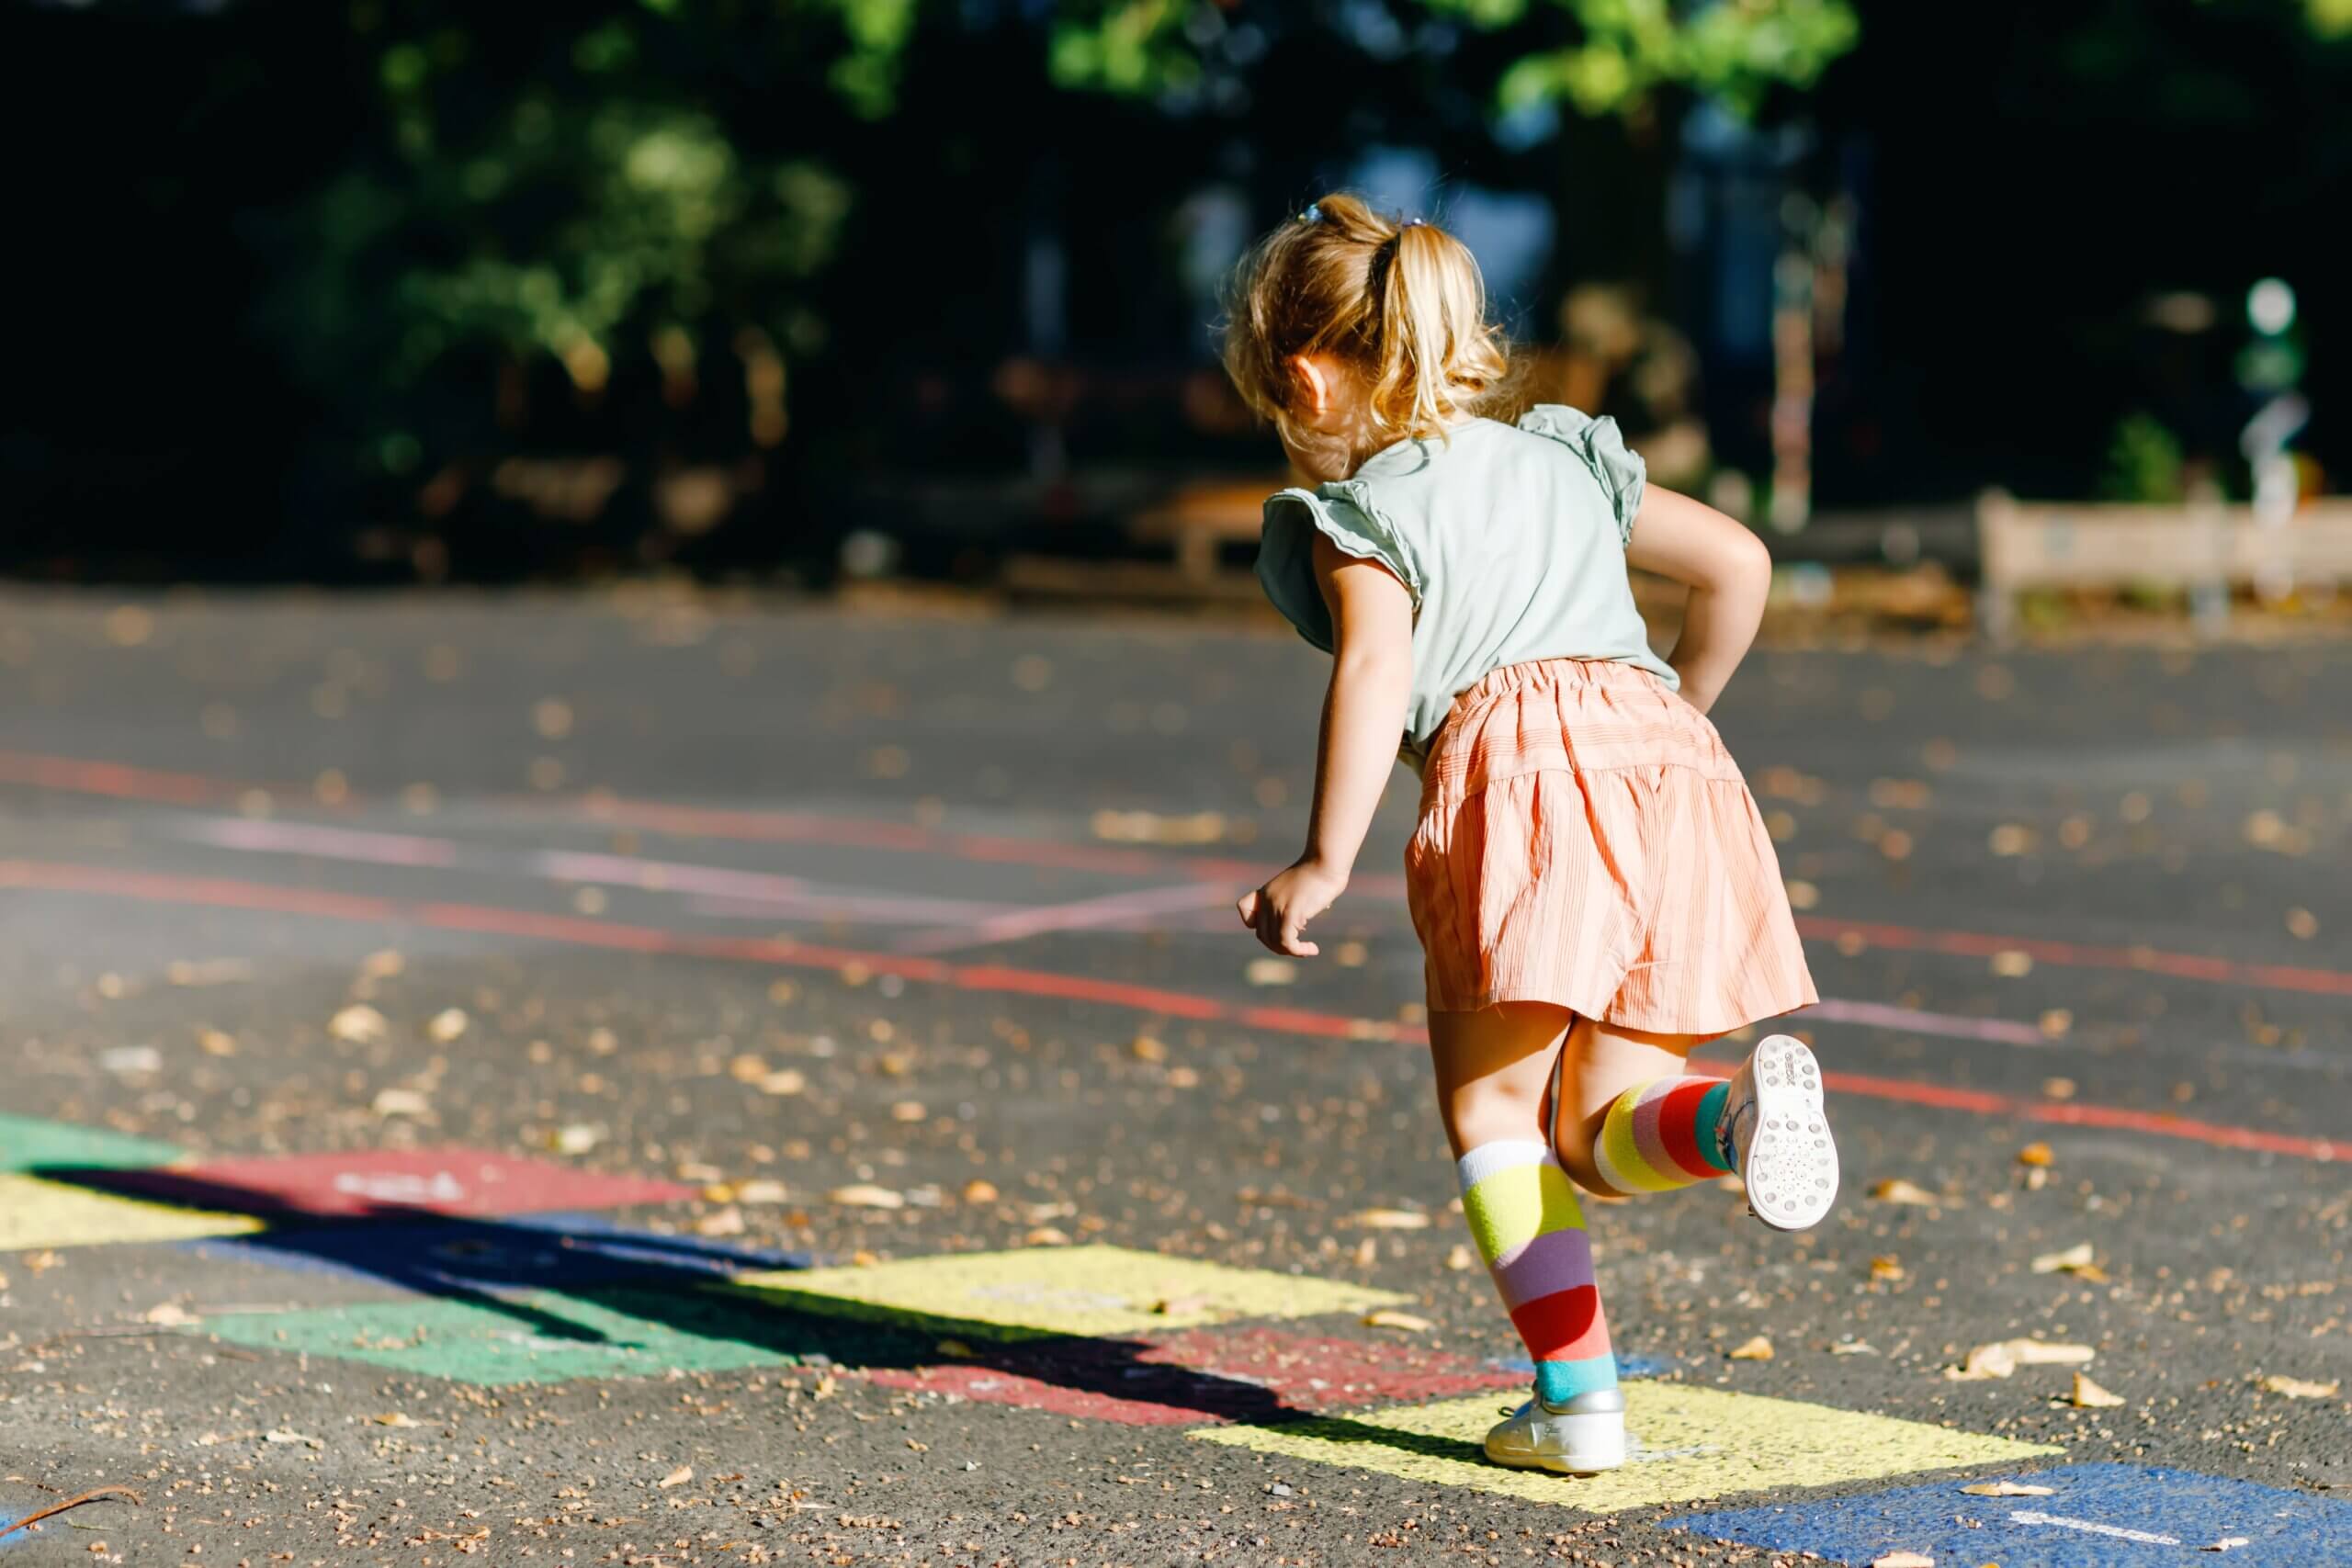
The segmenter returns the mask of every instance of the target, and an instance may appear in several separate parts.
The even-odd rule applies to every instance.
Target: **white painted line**
[[[2149,1544],[2179,1545],[2183,1543],[2178,1538],[2028,1510],[2014,1510],[2008,1516],[2011,1522],[2030,1526],[2045,1526]]]
[[[895,943],[896,951],[912,954],[931,954],[963,948],[1005,942],[1049,931],[1111,928],[1164,914],[1191,913],[1238,898],[1238,893],[1216,884],[1194,883],[1112,895],[1068,903],[1008,911],[962,927],[916,933]]]

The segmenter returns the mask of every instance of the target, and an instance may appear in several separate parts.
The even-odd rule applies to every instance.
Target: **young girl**
[[[1227,373],[1317,488],[1285,490],[1267,502],[1259,573],[1271,600],[1310,641],[1333,654],[1306,852],[1238,905],[1240,918],[1277,953],[1315,955],[1305,928],[1342,893],[1398,748],[1422,778],[1419,820],[1405,852],[1410,914],[1422,943],[1437,1093],[1472,1233],[1535,1364],[1534,1396],[1488,1434],[1485,1451],[1498,1464],[1584,1473],[1624,1461],[1623,1404],[1574,1180],[1595,1192],[1651,1193],[1736,1172],[1758,1217],[1786,1231],[1814,1225],[1833,1202],[1838,1173],[1813,1054],[1784,1034],[1764,1039],[1728,1083],[1688,1071],[1691,1049],[1725,1032],[1816,1001],[1769,838],[1744,780],[1706,716],[1758,629],[1769,585],[1769,555],[1743,525],[1690,499],[1653,488],[1611,421],[1542,405],[1510,425],[1486,416],[1505,396],[1507,363],[1469,251],[1438,227],[1389,221],[1346,195],[1326,197],[1261,241],[1237,274],[1226,351]],[[1683,632],[1668,660],[1651,650],[1628,583],[1628,563],[1690,585]]]

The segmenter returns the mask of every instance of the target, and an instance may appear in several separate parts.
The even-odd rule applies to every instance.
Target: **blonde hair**
[[[1299,355],[1326,355],[1344,362],[1359,374],[1367,391],[1369,417],[1379,432],[1418,438],[1436,435],[1464,416],[1489,412],[1506,400],[1510,360],[1500,333],[1487,321],[1484,280],[1472,253],[1449,232],[1422,221],[1392,221],[1351,194],[1326,195],[1262,238],[1239,263],[1231,284],[1224,344],[1224,367],[1245,402],[1289,434],[1297,379],[1293,365]]]

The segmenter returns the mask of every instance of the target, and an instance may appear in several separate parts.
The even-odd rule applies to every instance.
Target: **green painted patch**
[[[41,1168],[135,1168],[166,1164],[183,1157],[179,1147],[103,1129],[0,1113],[0,1172],[21,1172]]]
[[[189,1330],[254,1348],[364,1361],[405,1372],[488,1386],[665,1374],[671,1371],[712,1371],[854,1358],[858,1348],[846,1342],[839,1327],[763,1308],[742,1297],[695,1291],[662,1292],[613,1288],[561,1293],[548,1292],[471,1300],[418,1299],[280,1314],[235,1314],[208,1318]]]

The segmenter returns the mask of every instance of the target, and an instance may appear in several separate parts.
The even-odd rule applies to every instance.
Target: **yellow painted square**
[[[1416,1406],[1266,1427],[1233,1426],[1195,1429],[1194,1439],[1601,1513],[1982,1465],[2009,1465],[2063,1450],[1886,1416],[1680,1383],[1640,1382],[1624,1385],[1631,1450],[1624,1468],[1589,1478],[1510,1470],[1490,1464],[1483,1458],[1483,1438],[1511,1401],[1490,1394]]]
[[[244,1234],[263,1229],[262,1222],[249,1215],[207,1212],[99,1192],[75,1186],[21,1175],[0,1173],[0,1252],[132,1242],[174,1240]]]
[[[1330,1313],[1359,1312],[1409,1300],[1392,1292],[1105,1246],[924,1257],[865,1267],[757,1272],[737,1276],[734,1285],[802,1310],[907,1324],[939,1330],[982,1328],[1002,1336],[1112,1336],[1252,1318],[1295,1318]]]

